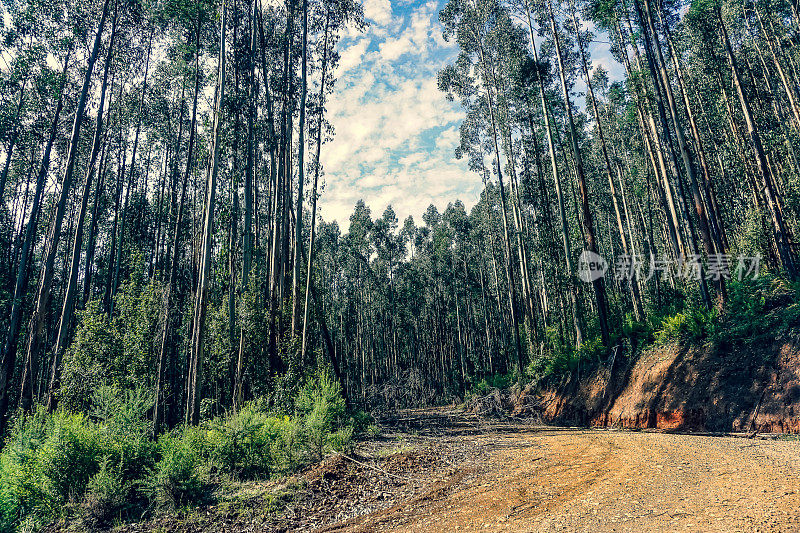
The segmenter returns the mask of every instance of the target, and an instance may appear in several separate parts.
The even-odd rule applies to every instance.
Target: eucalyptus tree
[[[614,211],[617,226],[624,253],[629,256],[632,254],[628,243],[616,191],[615,177],[606,142],[606,138],[590,73],[587,58],[587,45],[590,37],[582,32],[575,5],[571,0],[568,7],[575,34],[580,62],[580,69],[588,91],[588,99],[595,118],[595,126],[600,145]],[[641,320],[644,313],[638,286],[638,280],[632,279],[629,283],[633,305],[637,319]]]
[[[503,223],[503,241],[506,258],[504,264],[508,285],[508,294],[515,347],[517,368],[521,371],[523,366],[523,351],[520,338],[518,301],[512,252],[511,233],[516,231],[509,226],[506,195],[500,152],[499,128],[496,103],[498,97],[492,82],[492,69],[505,58],[501,53],[507,41],[509,26],[503,23],[508,19],[503,6],[492,0],[450,0],[440,14],[440,20],[444,26],[445,39],[454,37],[459,46],[460,52],[455,64],[447,67],[439,75],[439,88],[447,93],[451,100],[455,94],[462,99],[462,104],[471,111],[481,107],[488,116],[488,133],[494,155],[494,169],[498,178],[501,201],[501,216]]]
[[[208,292],[212,250],[217,179],[219,170],[220,136],[223,119],[222,109],[224,104],[226,75],[227,3],[223,0],[221,9],[218,69],[216,97],[213,119],[212,147],[209,165],[203,223],[202,244],[200,259],[199,276],[195,297],[192,340],[192,347],[189,378],[189,394],[187,408],[187,420],[195,424],[199,422],[202,390],[203,366],[204,355],[203,350],[205,320],[208,304]]]
[[[83,249],[83,239],[84,223],[91,189],[103,136],[105,99],[108,86],[109,76],[113,58],[114,46],[117,35],[118,6],[115,5],[103,72],[94,134],[79,208],[76,222],[74,238],[72,244],[72,255],[59,323],[54,356],[51,371],[50,383],[48,387],[48,405],[55,405],[54,395],[58,387],[63,353],[68,345],[75,306],[80,261]]]
[[[173,199],[175,213],[171,244],[171,249],[168,255],[169,268],[166,291],[164,298],[164,323],[159,353],[154,400],[153,433],[157,433],[164,417],[164,412],[176,406],[162,405],[163,391],[165,376],[169,368],[175,366],[170,356],[174,351],[176,340],[173,336],[178,322],[173,315],[173,294],[178,288],[178,269],[182,257],[184,222],[188,208],[187,203],[187,191],[195,157],[197,138],[198,104],[203,73],[200,65],[201,47],[201,30],[209,16],[210,5],[198,2],[194,4],[194,8],[184,11],[178,3],[173,6],[167,5],[166,14],[170,14],[178,27],[184,28],[187,36],[184,63],[184,67],[193,80],[191,85],[192,97],[188,138],[184,171],[180,173],[179,166],[181,148],[180,144],[183,128],[183,97],[181,101],[181,116],[175,152],[173,171],[177,182],[178,173],[182,174],[179,197]],[[171,390],[175,389],[174,376],[170,373],[173,380]],[[184,77],[182,91],[184,95],[186,81]],[[178,191],[173,190],[173,195]]]
[[[15,366],[22,323],[22,316],[27,294],[33,251],[36,239],[45,185],[51,161],[51,153],[58,131],[60,115],[64,106],[65,89],[69,64],[74,44],[70,42],[65,53],[59,86],[57,90],[58,95],[52,121],[46,143],[42,152],[41,163],[37,175],[31,208],[27,220],[18,261],[13,289],[9,291],[12,297],[9,320],[6,328],[2,348],[2,359],[0,363],[0,434],[5,427],[6,417],[9,404],[9,397],[12,391],[12,376]]]
[[[331,92],[333,87],[333,80],[330,74],[338,63],[339,56],[335,48],[342,32],[349,23],[360,29],[364,28],[363,9],[359,5],[348,0],[340,0],[336,2],[321,2],[321,12],[316,18],[318,29],[322,26],[322,36],[318,46],[320,76],[318,93],[316,97],[317,119],[315,127],[315,150],[313,164],[313,182],[311,194],[311,214],[310,231],[303,312],[301,350],[302,360],[306,359],[307,340],[309,313],[309,299],[313,282],[312,273],[313,267],[319,179],[321,174],[321,150],[326,126],[324,116],[326,95]]]
[[[33,388],[35,384],[34,370],[40,362],[41,351],[45,342],[45,322],[52,291],[55,263],[64,215],[71,188],[82,124],[94,67],[99,51],[105,24],[109,9],[110,0],[104,0],[100,11],[99,20],[87,61],[82,87],[80,91],[71,133],[69,148],[62,180],[60,197],[57,201],[49,236],[47,240],[47,247],[33,311],[30,320],[30,328],[26,351],[22,388],[22,407],[28,409],[32,401]],[[48,403],[49,407],[54,407],[54,403]]]

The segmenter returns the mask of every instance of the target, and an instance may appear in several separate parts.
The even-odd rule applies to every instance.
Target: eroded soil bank
[[[685,347],[675,344],[649,349],[633,362],[619,361],[581,378],[575,378],[539,393],[523,392],[520,398],[511,398],[512,411],[521,412],[538,410],[545,421],[586,426],[721,432],[800,433],[800,345],[795,341],[774,342],[744,347]]]

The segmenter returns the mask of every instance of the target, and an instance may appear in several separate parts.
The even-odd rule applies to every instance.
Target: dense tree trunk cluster
[[[36,1],[7,6],[12,23],[3,36],[3,54],[13,62],[2,74],[2,173],[3,263],[2,367],[0,371],[0,419],[4,426],[15,406],[27,411],[40,402],[53,410],[85,367],[75,361],[90,335],[87,324],[95,318],[122,336],[121,357],[139,357],[144,365],[137,376],[130,360],[120,361],[137,383],[154,391],[153,430],[185,420],[197,423],[206,398],[215,412],[240,404],[271,376],[285,371],[290,358],[288,345],[301,335],[304,306],[317,305],[307,278],[304,185],[309,168],[314,177],[311,219],[314,224],[322,146],[327,139],[324,100],[332,89],[338,39],[347,26],[363,27],[362,7],[347,0],[290,2],[267,6],[259,0],[230,0],[220,3],[102,1],[59,4],[57,10]],[[137,347],[128,345],[135,330],[146,333]],[[223,320],[228,333],[223,341],[213,330]],[[114,344],[107,340],[99,350],[109,354]],[[152,291],[161,296],[144,301]],[[316,156],[308,163],[307,150]]]
[[[333,88],[339,38],[348,26],[363,27],[362,8],[351,0],[152,2],[109,0],[52,5],[33,0],[10,5],[0,53],[10,62],[0,73],[0,240],[0,341],[0,434],[15,409],[82,405],[91,387],[107,384],[153,391],[153,431],[237,407],[257,396],[288,396],[304,369],[320,364],[330,366],[351,403],[403,405],[460,397],[479,380],[500,373],[540,377],[600,360],[632,339],[630,333],[679,299],[721,310],[728,293],[726,276],[642,276],[667,262],[689,270],[699,262],[707,273],[736,267],[737,257],[763,255],[763,265],[792,280],[798,273],[795,241],[800,203],[800,45],[796,4],[782,0],[745,1],[695,0],[688,6],[651,0],[449,0],[440,13],[445,38],[458,44],[459,57],[439,73],[439,88],[466,110],[456,157],[465,157],[485,189],[471,211],[456,200],[441,213],[431,205],[418,226],[410,216],[401,226],[391,206],[376,220],[364,201],[357,203],[347,233],[317,215],[326,140],[331,134],[324,107]],[[625,71],[625,80],[610,82],[605,69],[592,63],[589,21]],[[609,272],[584,284],[577,275],[584,249],[608,260]],[[622,258],[644,260],[639,277],[614,276]]]

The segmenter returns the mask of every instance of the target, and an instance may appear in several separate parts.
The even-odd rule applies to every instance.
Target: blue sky
[[[451,201],[462,199],[469,209],[476,202],[482,186],[481,177],[467,169],[466,161],[454,159],[454,150],[458,143],[458,128],[465,115],[457,102],[448,102],[436,86],[437,71],[457,56],[457,47],[443,40],[438,14],[445,1],[429,0],[363,0],[364,14],[370,25],[364,33],[349,32],[339,44],[341,58],[337,73],[337,87],[328,104],[328,116],[335,128],[335,140],[324,146],[321,156],[326,176],[320,206],[323,219],[338,221],[344,231],[348,228],[350,215],[356,202],[363,198],[372,211],[374,219],[380,216],[388,205],[392,205],[400,221],[411,214],[419,225],[423,213],[432,202],[441,210]],[[620,68],[611,58],[606,43],[598,42],[591,47],[593,59],[612,73],[612,78],[619,78]]]

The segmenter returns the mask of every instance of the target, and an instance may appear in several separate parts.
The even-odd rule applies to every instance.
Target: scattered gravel
[[[718,532],[800,532],[800,437],[762,438],[621,431],[543,426],[520,420],[483,420],[453,409],[408,410],[384,420],[380,438],[360,444],[352,454],[332,457],[285,482],[252,482],[219,489],[218,503],[192,512],[187,516],[164,516],[122,528],[127,532],[174,531],[217,531],[462,532],[484,531],[653,532],[667,531]]]

